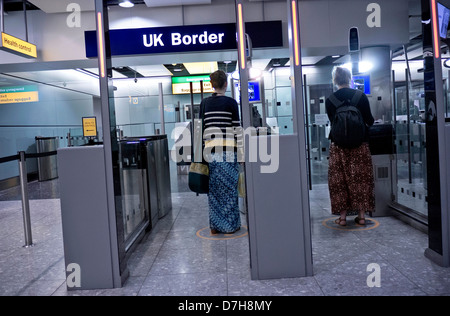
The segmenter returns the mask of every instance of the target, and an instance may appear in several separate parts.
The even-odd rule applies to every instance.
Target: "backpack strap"
[[[356,92],[354,96],[351,101],[351,105],[355,106],[356,107],[359,103],[359,102],[361,99],[363,95],[363,92],[357,89],[356,88]]]
[[[340,107],[344,102],[338,99],[335,95],[336,94],[332,94],[329,98],[330,102],[334,105],[336,109]]]
[[[351,105],[356,107],[359,103],[363,95],[363,92],[357,89],[354,90],[356,91],[351,101],[350,102]],[[340,107],[340,106],[344,104],[344,101],[339,100],[335,95],[336,94],[332,94],[329,98],[330,102],[334,105],[336,109]]]
[[[209,98],[202,100],[201,104],[200,105],[199,119],[204,119],[204,117],[206,110],[206,104]]]

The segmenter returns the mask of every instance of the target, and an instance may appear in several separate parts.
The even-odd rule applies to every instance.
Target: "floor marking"
[[[324,219],[326,220],[322,221],[322,225],[328,228],[336,230],[345,231],[365,231],[374,229],[378,227],[379,227],[380,223],[376,220],[372,218],[367,218],[365,219],[366,223],[366,225],[360,225],[355,222],[354,223],[354,219],[347,219],[347,226],[340,226],[334,222],[338,218],[336,217],[331,217],[333,218]]]
[[[201,229],[196,233],[197,237],[208,240],[229,240],[241,238],[247,236],[248,236],[248,230],[247,226],[241,226],[240,230],[233,234],[219,234],[213,235],[211,234],[210,227],[206,227]]]

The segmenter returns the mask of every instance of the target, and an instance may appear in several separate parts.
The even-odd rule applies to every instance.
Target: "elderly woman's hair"
[[[352,76],[351,71],[348,69],[344,67],[338,67],[340,66],[333,68],[333,73],[332,75],[333,79],[333,83],[338,86],[349,86],[351,82]]]

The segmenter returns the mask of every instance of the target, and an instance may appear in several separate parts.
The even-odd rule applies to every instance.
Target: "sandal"
[[[335,220],[335,223],[341,226],[345,226],[347,225],[346,220],[347,219],[343,219],[339,217],[339,218]]]
[[[363,226],[367,225],[366,224],[366,222],[365,218],[361,218],[357,217],[355,219],[356,224]]]

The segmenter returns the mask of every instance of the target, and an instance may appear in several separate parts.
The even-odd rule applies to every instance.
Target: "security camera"
[[[137,83],[138,81],[137,77],[136,79],[135,77],[134,82]]]

